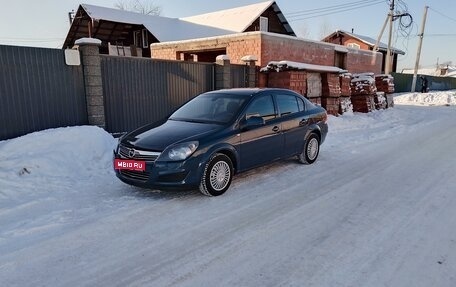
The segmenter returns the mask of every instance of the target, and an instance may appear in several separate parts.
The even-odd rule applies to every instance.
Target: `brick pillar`
[[[78,45],[82,56],[82,60],[86,98],[88,121],[89,125],[95,125],[105,129],[106,125],[103,93],[101,69],[101,61],[99,51],[99,47],[101,44],[101,40],[90,38],[83,38],[76,40],[75,45]]]
[[[248,68],[248,70],[246,80],[247,84],[246,87],[252,87],[252,88],[257,86],[256,79],[256,66],[255,62],[258,60],[256,56],[250,55],[248,55],[241,58],[241,61],[245,62]]]
[[[220,55],[216,57],[216,67],[215,74],[216,72],[215,79],[215,89],[227,89],[231,88],[231,73],[230,60],[228,56],[226,55]]]

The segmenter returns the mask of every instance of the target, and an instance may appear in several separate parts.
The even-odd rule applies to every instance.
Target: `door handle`
[[[308,124],[308,121],[310,120],[306,119],[302,119],[299,123],[300,127],[301,126]]]
[[[278,131],[279,133],[279,129],[280,130],[278,126],[274,126],[272,130],[273,131],[277,133]]]

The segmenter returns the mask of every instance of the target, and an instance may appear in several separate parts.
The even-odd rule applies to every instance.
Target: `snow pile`
[[[395,105],[396,104],[409,105],[430,106],[456,105],[456,90],[451,91],[438,91],[426,93],[405,93],[397,94],[394,98]]]
[[[37,183],[45,182],[49,183],[56,182],[75,182],[93,177],[94,174],[105,173],[111,170],[112,160],[112,150],[116,143],[115,139],[101,128],[88,126],[51,129],[33,133],[17,138],[0,142],[0,182],[20,182]],[[3,190],[3,195],[16,191]]]

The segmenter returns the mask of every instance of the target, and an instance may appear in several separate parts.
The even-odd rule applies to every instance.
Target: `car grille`
[[[147,181],[150,175],[150,173],[148,172],[137,171],[125,170],[119,170],[120,174],[128,178],[141,181]]]
[[[124,158],[129,159],[138,160],[142,160],[150,162],[153,162],[159,157],[160,153],[158,152],[152,152],[137,150],[133,148],[129,148],[122,145],[120,145],[119,148],[119,155]]]

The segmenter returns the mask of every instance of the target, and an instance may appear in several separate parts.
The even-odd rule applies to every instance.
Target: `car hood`
[[[142,149],[153,151],[163,151],[168,146],[172,144],[189,140],[196,140],[201,136],[221,128],[221,126],[216,124],[188,122],[183,121],[167,120],[164,124],[148,129],[141,128],[128,134],[122,139],[122,143]]]

